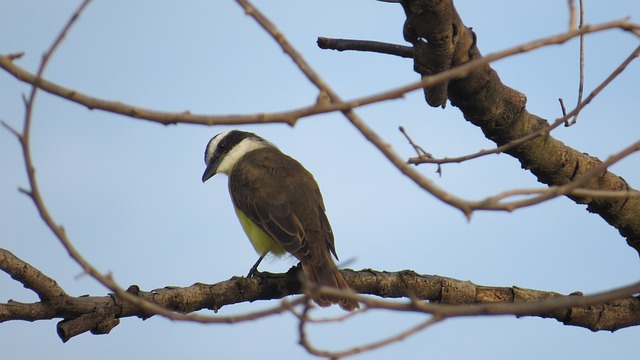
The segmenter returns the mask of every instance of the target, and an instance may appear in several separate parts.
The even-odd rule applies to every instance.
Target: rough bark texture
[[[106,334],[119,324],[120,318],[135,316],[144,319],[154,316],[142,308],[123,300],[112,294],[105,296],[86,296],[74,297],[67,294],[51,279],[38,270],[6,250],[0,248],[0,268],[40,296],[41,301],[33,303],[23,303],[11,300],[6,303],[0,303],[0,322],[20,320],[27,321],[47,320],[57,318],[62,319],[57,326],[58,335],[65,342],[73,337],[86,332],[94,334]],[[512,287],[496,287],[480,286],[470,282],[432,275],[420,275],[412,271],[386,272],[365,269],[360,271],[346,270],[341,271],[352,290],[361,294],[368,294],[386,298],[409,298],[451,305],[528,302],[546,299],[567,297],[558,293]],[[126,291],[155,304],[179,313],[189,313],[205,309],[217,311],[225,305],[260,300],[278,299],[291,295],[300,294],[299,267],[293,267],[285,274],[260,273],[253,278],[236,277],[214,284],[196,283],[188,287],[167,287],[150,291],[141,291],[137,285],[130,286]],[[536,316],[555,319],[565,324],[583,327],[593,330],[614,330],[640,324],[640,298],[631,297],[592,306],[566,308],[545,312],[535,311],[518,314],[524,316]],[[490,308],[483,313],[491,314]]]
[[[481,128],[487,138],[499,145],[505,144],[548,126],[548,121],[526,111],[526,97],[519,92],[504,85],[494,70],[487,65],[458,80],[448,83],[446,92],[452,105],[460,109],[467,120]],[[413,44],[415,50],[414,67],[423,77],[465,63],[482,56],[476,45],[474,33],[462,23],[451,0],[401,0],[407,18],[404,28],[405,37]],[[571,148],[547,134],[534,139],[511,149],[506,152],[519,160],[523,168],[532,172],[540,182],[549,185],[565,185],[602,162],[598,159]],[[640,197],[617,198],[569,196],[577,204],[586,204],[589,212],[596,213],[617,229],[631,247],[640,253]],[[606,170],[585,185],[583,189],[621,191],[632,190],[624,179]],[[428,101],[431,106],[444,105],[436,94],[437,102]],[[442,94],[442,88],[436,92]]]

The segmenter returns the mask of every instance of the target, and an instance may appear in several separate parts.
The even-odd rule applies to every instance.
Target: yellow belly
[[[270,236],[262,230],[240,210],[234,207],[238,218],[244,231],[251,242],[256,252],[260,255],[270,252],[278,256],[283,255],[287,252]]]

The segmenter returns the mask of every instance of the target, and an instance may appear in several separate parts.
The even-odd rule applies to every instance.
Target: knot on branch
[[[406,41],[410,42],[414,48],[414,70],[423,76],[433,75],[448,70],[456,63],[462,63],[468,61],[454,60],[454,54],[465,53],[467,49],[461,52],[456,49],[461,45],[466,45],[466,42],[459,42],[460,32],[466,29],[462,23],[451,1],[417,0],[402,0],[401,3],[407,17],[403,29],[403,35]],[[424,88],[426,102],[432,107],[445,106],[448,96],[448,82],[444,82]]]

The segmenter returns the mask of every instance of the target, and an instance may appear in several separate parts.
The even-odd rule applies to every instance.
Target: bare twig
[[[436,316],[432,316],[428,319],[414,326],[408,328],[396,334],[367,344],[355,346],[345,350],[337,351],[321,350],[310,343],[304,326],[308,323],[308,316],[298,316],[299,322],[299,342],[309,353],[320,357],[324,357],[332,359],[339,359],[375,350],[394,343],[399,342],[428,328],[443,320],[443,318]]]
[[[24,56],[25,53],[23,52],[17,52],[19,53],[8,54],[6,57],[11,61],[18,59]]]
[[[33,109],[42,76],[50,58],[63,40],[70,29],[90,2],[90,0],[85,0],[73,14],[56,38],[50,47],[44,54],[41,62],[32,84],[32,88],[29,96],[25,100],[25,118],[22,133],[20,133],[18,138],[22,147],[26,170],[30,186],[30,191],[22,191],[32,199],[42,219],[67,251],[71,258],[73,259],[82,267],[83,271],[87,273],[120,296],[126,299],[137,303],[142,307],[146,307],[150,311],[155,310],[156,305],[152,304],[146,304],[120,287],[108,276],[104,276],[99,272],[87,261],[81,256],[69,240],[63,227],[55,223],[42,198],[37,181],[36,182],[35,169],[32,160],[30,145],[30,132],[33,116]]]
[[[422,147],[416,144],[408,134],[403,126],[399,127],[400,132],[404,135],[407,140],[414,149],[419,157],[433,158],[433,156],[429,153],[425,151]]]
[[[15,136],[20,142],[20,136],[21,138],[20,132],[11,126],[3,120],[0,120],[0,125],[1,125],[7,130]]]
[[[580,37],[579,54],[579,85],[577,101],[576,107],[581,104],[583,95],[584,87],[584,68],[585,64],[584,51],[584,43],[585,37],[583,33]],[[584,0],[579,0],[579,6],[580,10],[579,23],[578,27],[581,28],[584,26]],[[579,113],[576,113],[571,121],[565,121],[565,127],[573,126],[577,121]]]
[[[317,42],[319,48],[341,51],[359,51],[381,53],[407,58],[411,58],[415,55],[412,47],[375,41],[370,41],[347,39],[338,39],[323,37],[318,37]]]
[[[576,28],[577,20],[576,9],[575,4],[575,0],[568,0],[569,8],[569,26],[568,30],[572,30],[572,29]]]
[[[640,282],[598,293],[584,297],[580,291],[574,295],[562,296],[552,295],[539,298],[518,298],[519,295],[512,295],[514,301],[508,302],[462,303],[456,304],[418,301],[404,302],[390,301],[378,298],[369,297],[353,293],[347,294],[336,289],[325,287],[322,292],[327,295],[336,296],[347,296],[364,304],[366,309],[390,309],[407,312],[416,312],[428,314],[444,318],[486,315],[501,315],[530,316],[535,313],[539,316],[548,315],[555,310],[592,306],[622,299],[632,299],[637,302],[636,296],[640,294]],[[522,294],[523,297],[529,296],[538,297],[536,293]],[[514,291],[529,291],[528,289],[514,288]],[[471,291],[477,291],[477,287],[469,285]]]
[[[416,151],[418,158],[423,159],[432,159],[434,158],[432,154],[426,151],[420,146],[416,144],[408,134],[403,126],[399,127],[400,132],[404,135],[407,140],[414,149]],[[436,173],[442,176],[442,168],[440,164],[439,163],[437,169]]]
[[[561,107],[562,117],[566,117],[567,114],[566,109],[564,102],[565,101],[561,98],[558,99]]]

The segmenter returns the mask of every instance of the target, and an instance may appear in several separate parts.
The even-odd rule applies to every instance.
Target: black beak
[[[204,172],[202,178],[202,182],[204,183],[205,182],[212,177],[217,173],[217,169],[221,161],[222,157],[215,157],[212,162],[208,164]]]

